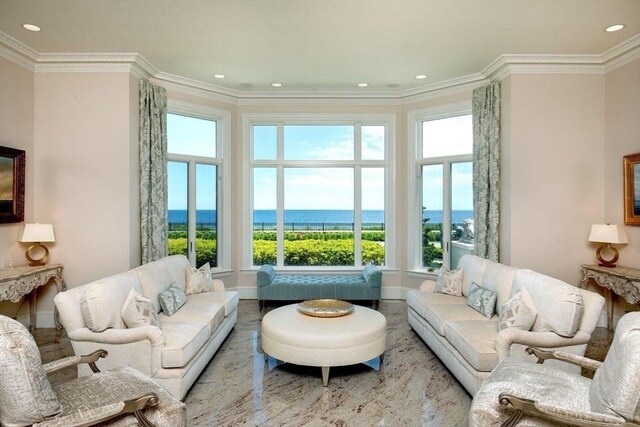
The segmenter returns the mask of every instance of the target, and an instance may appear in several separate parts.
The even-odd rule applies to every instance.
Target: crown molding
[[[161,71],[138,53],[40,53],[0,30],[0,56],[36,73],[63,72],[119,72],[130,73],[139,79],[146,79],[164,87],[168,90],[236,105],[313,105],[334,104],[357,105],[402,105],[470,91],[493,80],[501,80],[512,74],[532,73],[585,74],[605,74],[640,58],[640,33],[601,54],[555,55],[514,55],[510,54],[500,55],[480,72],[411,89],[392,92],[332,91],[241,91]]]

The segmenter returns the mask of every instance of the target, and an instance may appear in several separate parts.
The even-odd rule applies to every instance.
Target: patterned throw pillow
[[[467,304],[474,309],[486,317],[490,319],[494,316],[497,299],[497,293],[493,291],[483,288],[474,282],[473,281],[469,288],[469,292],[467,298]]]
[[[186,295],[208,292],[221,292],[225,290],[224,283],[218,279],[211,279],[211,276],[209,262],[197,269],[190,265],[187,266],[186,271],[186,284],[185,291]]]
[[[158,316],[151,301],[147,298],[143,296],[134,289],[131,290],[122,309],[121,316],[127,328],[132,328],[150,325],[153,326],[159,326]]]
[[[437,279],[436,284],[436,292],[443,293],[455,296],[462,296],[462,286],[464,274],[464,270],[460,268],[453,270],[447,270],[444,268],[442,268],[440,274]]]
[[[522,288],[502,305],[499,323],[499,331],[508,328],[513,328],[527,331],[531,329],[537,317],[537,311],[529,294],[525,288]]]
[[[186,294],[179,288],[174,284],[166,290],[160,293],[158,297],[160,306],[162,310],[167,316],[171,316],[177,312],[186,302]]]

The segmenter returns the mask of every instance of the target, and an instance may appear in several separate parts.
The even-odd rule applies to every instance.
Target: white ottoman
[[[380,356],[381,363],[386,344],[386,319],[380,312],[356,305],[353,312],[345,316],[332,318],[318,318],[299,313],[296,303],[275,309],[266,314],[262,320],[262,348],[265,354],[282,361],[305,366],[316,366],[322,368],[323,385],[327,386],[330,367],[350,365],[365,362]]]

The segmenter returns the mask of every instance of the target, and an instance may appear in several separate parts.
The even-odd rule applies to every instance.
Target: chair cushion
[[[180,368],[185,366],[200,349],[209,338],[211,334],[211,320],[201,320],[179,321],[171,317],[160,315],[160,327],[165,339],[165,344],[162,350],[161,357],[161,363],[163,368]]]
[[[529,331],[533,325],[537,316],[537,311],[526,288],[522,288],[501,307],[499,323],[499,331],[508,328],[513,328],[521,330]]]
[[[485,320],[479,321],[455,321],[447,322],[444,327],[445,336],[451,345],[453,345],[467,361],[472,366],[478,371],[489,372],[498,364],[499,360],[498,354],[494,346],[497,333],[497,320]]]
[[[640,312],[632,312],[623,316],[617,324],[614,339],[604,362],[596,372],[592,381],[589,394],[592,411],[615,415],[619,415],[625,418],[640,422]]]
[[[512,295],[523,287],[526,288],[538,312],[535,322],[531,330],[535,332],[554,332],[563,337],[573,337],[577,332],[581,322],[584,309],[583,299],[579,289],[564,282],[530,270],[518,270],[515,275]]]
[[[126,300],[121,313],[124,322],[127,328],[132,328],[151,325],[152,326],[158,326],[159,324],[158,316],[150,300],[139,293],[134,289],[131,289],[130,293]]]
[[[145,409],[143,413],[154,426],[186,426],[185,404],[174,398],[162,387],[133,368],[127,367],[118,367],[107,371],[96,373],[63,383],[54,387],[56,393],[59,397],[65,411],[60,416],[69,418],[68,422],[62,425],[70,425],[73,421],[80,422],[84,419],[82,414],[103,405],[109,405],[124,400],[132,399],[151,392],[156,393],[159,399],[158,405],[154,408]],[[127,415],[109,423],[109,426],[138,426],[136,419],[133,415]]]
[[[172,285],[166,290],[162,292],[158,295],[158,299],[163,313],[167,315],[167,316],[171,316],[177,312],[186,302],[186,296],[184,292],[176,285]]]
[[[462,287],[464,274],[464,270],[461,268],[449,271],[444,268],[442,268],[436,282],[435,292],[442,293],[454,296],[462,296]]]
[[[23,325],[16,321],[0,314],[0,425],[22,426],[40,422],[59,413],[62,409],[61,405],[53,391],[42,366],[40,355],[39,351],[31,335]]]
[[[428,305],[424,306],[421,314],[438,333],[443,336],[445,335],[445,323],[452,321],[466,320],[479,321],[487,321],[486,317],[476,311],[467,305],[455,304],[450,305],[444,304],[440,304],[436,305]]]
[[[469,292],[467,298],[467,304],[472,308],[480,313],[487,318],[490,319],[494,316],[497,299],[497,293],[488,289],[482,287],[475,283],[472,283],[469,289]]]
[[[168,271],[164,263],[160,261],[156,261],[142,265],[135,270],[139,276],[144,296],[150,299],[154,306],[156,313],[159,313],[161,309],[158,298],[160,293],[168,289],[171,285],[175,283]]]
[[[590,380],[584,377],[555,369],[544,364],[535,364],[524,362],[511,358],[507,358],[500,362],[486,379],[474,397],[469,414],[469,425],[474,426],[499,426],[514,412],[505,410],[499,403],[498,396],[504,392],[531,399],[541,403],[558,407],[566,403],[570,409],[589,412],[589,384]],[[524,416],[519,425],[525,426],[540,425],[557,425],[550,422],[546,423],[538,418]]]

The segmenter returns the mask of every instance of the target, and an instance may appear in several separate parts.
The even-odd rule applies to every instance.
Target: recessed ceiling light
[[[617,25],[612,25],[606,28],[605,31],[608,32],[615,32],[620,30],[624,28],[626,26],[622,24],[615,24]]]
[[[23,28],[30,31],[37,32],[41,31],[41,28],[35,25],[26,23],[22,25]]]
[[[368,86],[368,83],[358,83],[358,87],[359,87],[363,88]]]
[[[214,77],[218,79],[222,79],[226,78],[226,75],[222,74],[214,74]]]
[[[271,85],[272,87],[276,87],[277,88],[282,87],[282,83],[272,83]]]
[[[420,75],[416,75],[415,78],[420,80],[428,78],[427,77],[427,75],[421,74]]]

